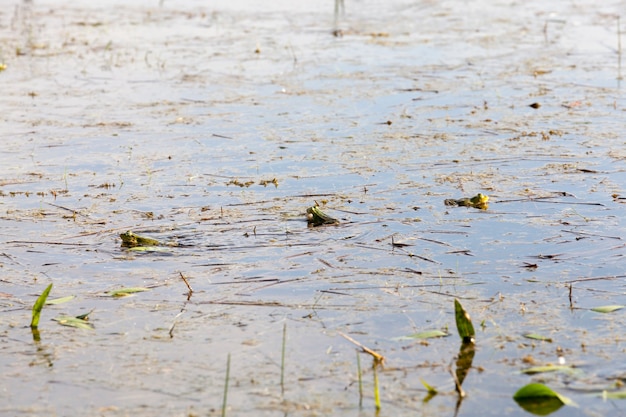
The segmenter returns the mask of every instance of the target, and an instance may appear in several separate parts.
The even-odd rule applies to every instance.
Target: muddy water
[[[6,415],[220,415],[227,357],[231,353],[228,415],[375,415],[371,358],[360,353],[365,394],[360,407],[355,346],[340,336],[340,331],[387,357],[379,373],[382,415],[467,415],[524,415],[511,396],[523,384],[540,380],[575,400],[581,407],[560,409],[559,415],[602,415],[624,409],[623,401],[603,401],[598,394],[624,380],[624,310],[602,316],[589,308],[624,303],[625,108],[617,37],[619,2],[596,3],[347,1],[345,15],[334,21],[332,2],[222,2],[164,1],[78,3],[37,0],[11,3],[0,11],[1,71],[0,176],[1,267],[0,312],[0,410]],[[449,369],[459,350],[452,309],[455,297],[471,312],[478,334],[473,366],[462,385],[468,396],[459,404]],[[38,343],[28,327],[32,303],[49,282],[54,285],[50,298],[76,295],[71,302],[44,308]],[[177,244],[157,253],[134,253],[120,247],[119,233],[128,230]],[[529,376],[518,373],[524,367],[558,362],[557,349],[578,372]],[[341,225],[307,228],[304,210],[317,200]],[[475,195],[478,191],[490,195],[489,210],[445,207],[442,200]],[[429,329],[449,329],[453,336],[421,343],[393,338]],[[88,313],[94,332],[60,326],[51,318]],[[124,298],[109,298],[107,290],[142,286],[151,290]],[[283,388],[280,383],[283,328],[287,328]],[[421,379],[441,392],[427,403]],[[552,338],[552,344],[522,338],[528,331]],[[190,297],[181,273],[194,290]]]

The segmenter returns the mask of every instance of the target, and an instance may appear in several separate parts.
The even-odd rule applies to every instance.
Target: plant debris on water
[[[0,135],[0,281],[0,414],[13,416],[86,415],[230,415],[237,416],[382,415],[526,416],[530,413],[581,416],[626,414],[624,397],[626,185],[622,44],[624,28],[621,2],[511,2],[479,0],[467,3],[364,0],[287,2],[147,0],[126,3],[10,0],[0,11],[0,80],[2,88]]]

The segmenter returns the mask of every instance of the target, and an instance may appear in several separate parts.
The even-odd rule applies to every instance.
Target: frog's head
[[[475,204],[485,204],[489,201],[489,197],[488,196],[481,193],[479,193],[474,197],[472,198],[472,202]]]
[[[126,231],[128,232],[122,233],[120,235],[121,240],[122,238],[122,243],[123,245],[130,244],[136,244],[137,240],[137,238],[135,234],[131,231]]]

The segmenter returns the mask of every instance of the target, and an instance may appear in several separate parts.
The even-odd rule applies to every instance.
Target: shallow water
[[[625,169],[624,110],[617,41],[619,2],[543,3],[348,1],[346,14],[334,24],[332,2],[273,2],[262,7],[243,0],[213,5],[189,1],[81,4],[53,0],[14,3],[0,12],[0,28],[3,95],[0,129],[0,220],[2,227],[0,323],[1,413],[13,415],[220,415],[227,355],[232,354],[228,415],[369,415],[375,413],[370,358],[362,353],[365,397],[359,407],[355,346],[338,335],[342,332],[386,356],[386,367],[380,370],[381,415],[454,414],[458,399],[449,370],[459,350],[452,303],[457,297],[471,314],[478,333],[476,355],[463,387],[467,393],[458,415],[524,415],[511,396],[523,384],[540,380],[579,403],[580,408],[564,407],[554,415],[603,415],[624,409],[623,401],[603,401],[597,394],[624,379],[624,310],[600,315],[589,308],[625,303],[624,268]],[[162,253],[134,254],[120,247],[119,234],[127,229],[179,245]],[[72,302],[43,308],[40,342],[34,342],[28,326],[32,304],[48,283],[55,284],[50,297],[77,296]],[[520,375],[525,366],[557,362],[557,345],[582,374]],[[341,225],[307,228],[304,211],[317,200]],[[489,210],[445,207],[442,200],[475,195],[478,191],[490,195]],[[77,315],[91,311],[95,332],[63,327],[49,320],[62,314]],[[416,331],[445,328],[454,335],[424,343],[393,340]],[[113,300],[105,291],[140,285],[152,290]],[[284,394],[280,385],[283,325],[287,325]],[[427,403],[421,378],[442,392]],[[552,344],[522,338],[528,331],[551,337]],[[194,290],[190,298],[181,273]]]

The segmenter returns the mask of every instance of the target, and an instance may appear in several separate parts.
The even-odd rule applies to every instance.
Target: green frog
[[[158,240],[141,236],[134,234],[132,231],[128,231],[119,235],[122,240],[122,246],[127,247],[131,247],[129,248],[140,246],[158,246],[162,244]]]
[[[448,206],[464,206],[476,208],[484,210],[488,208],[488,204],[489,198],[488,196],[481,193],[478,193],[477,195],[471,198],[453,199],[448,199],[444,200],[444,204]]]
[[[318,205],[307,208],[307,222],[315,226],[319,226],[325,224],[336,224],[340,222],[338,220],[322,212]]]

